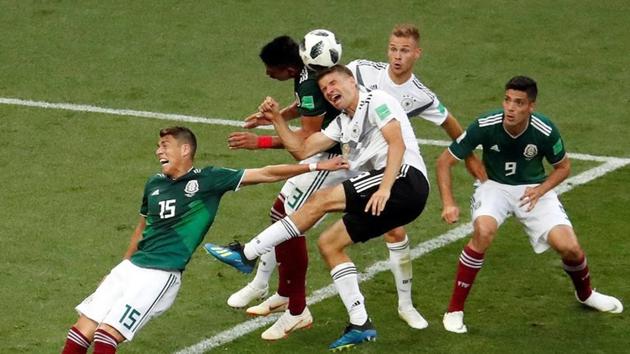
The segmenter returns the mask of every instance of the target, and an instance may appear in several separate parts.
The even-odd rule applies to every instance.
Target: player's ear
[[[192,148],[191,150],[191,145],[186,143],[181,145],[180,149],[182,156],[191,156]]]
[[[536,101],[530,101],[529,104],[529,109],[530,113],[533,113],[535,110],[536,105]]]

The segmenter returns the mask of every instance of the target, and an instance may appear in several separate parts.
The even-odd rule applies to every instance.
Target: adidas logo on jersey
[[[499,145],[494,144],[496,145],[494,145],[489,149],[497,152],[500,152],[500,150],[498,146]]]

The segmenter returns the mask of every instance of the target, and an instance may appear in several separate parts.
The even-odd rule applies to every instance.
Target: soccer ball
[[[336,64],[340,61],[342,53],[342,46],[337,40],[333,32],[323,29],[316,29],[307,33],[300,44],[299,53],[305,66],[312,70],[318,70],[326,67],[330,67]]]

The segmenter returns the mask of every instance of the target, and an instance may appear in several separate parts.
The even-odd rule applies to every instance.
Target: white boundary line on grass
[[[75,111],[139,117],[186,122],[234,126],[238,127],[242,126],[242,122],[238,121],[177,114],[169,114],[135,110],[106,108],[88,105],[81,105],[66,103],[55,103],[0,97],[0,104]],[[175,354],[193,354],[202,353],[232,341],[275,321],[279,315],[253,319],[243,322],[231,328],[221,332],[194,345],[180,350]],[[567,179],[555,189],[558,194],[565,193],[580,185],[585,184],[612,171],[630,164],[630,159],[590,155],[586,154],[569,154],[574,159],[602,162],[600,165]],[[419,244],[411,250],[412,261],[430,252],[463,238],[472,232],[472,225],[470,222],[459,226],[437,237]],[[337,294],[334,283],[313,292],[307,299],[307,304],[311,305],[320,302]],[[366,268],[365,272],[359,274],[359,281],[363,282],[371,279],[379,273],[389,269],[388,261],[379,261]],[[417,139],[419,143],[428,145],[449,146],[449,141]]]
[[[242,127],[243,121],[234,120],[177,114],[153,112],[127,109],[118,109],[94,106],[92,105],[65,103],[55,103],[43,101],[37,101],[6,97],[0,97],[0,104],[21,106],[38,108],[64,110],[80,112],[108,114],[112,115],[127,116],[165,120],[173,121],[231,126]],[[615,157],[598,156],[583,154],[570,154],[570,157],[575,159],[607,162]],[[418,142],[422,145],[449,146],[451,142],[443,140],[418,139]],[[272,130],[272,127],[262,126],[256,129],[261,129]]]

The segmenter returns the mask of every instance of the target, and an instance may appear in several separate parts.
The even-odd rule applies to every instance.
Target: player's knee
[[[96,330],[98,326],[98,323],[94,321],[83,315],[80,315],[77,321],[74,326],[77,330],[87,338],[91,340],[93,337]]]
[[[122,343],[125,339],[125,338],[118,330],[111,326],[104,323],[102,323],[97,327],[100,329],[106,332],[112,336],[114,338],[115,338],[118,343]]]
[[[406,237],[407,236],[406,231],[403,227],[399,227],[385,233],[384,238],[385,242],[390,243],[395,243],[404,241]]]
[[[577,261],[581,259],[584,255],[583,251],[577,240],[572,240],[561,245],[557,250],[563,260],[572,261]]]
[[[476,251],[483,252],[490,246],[493,240],[496,233],[496,228],[486,223],[475,223],[475,230],[471,242]]]
[[[325,231],[320,236],[317,241],[317,245],[320,253],[325,259],[329,257],[338,252],[338,248],[333,241],[334,241],[330,232]]]
[[[566,225],[559,225],[551,229],[548,236],[548,243],[560,254],[562,259],[572,261],[577,261],[583,257],[584,253],[571,227]]]

